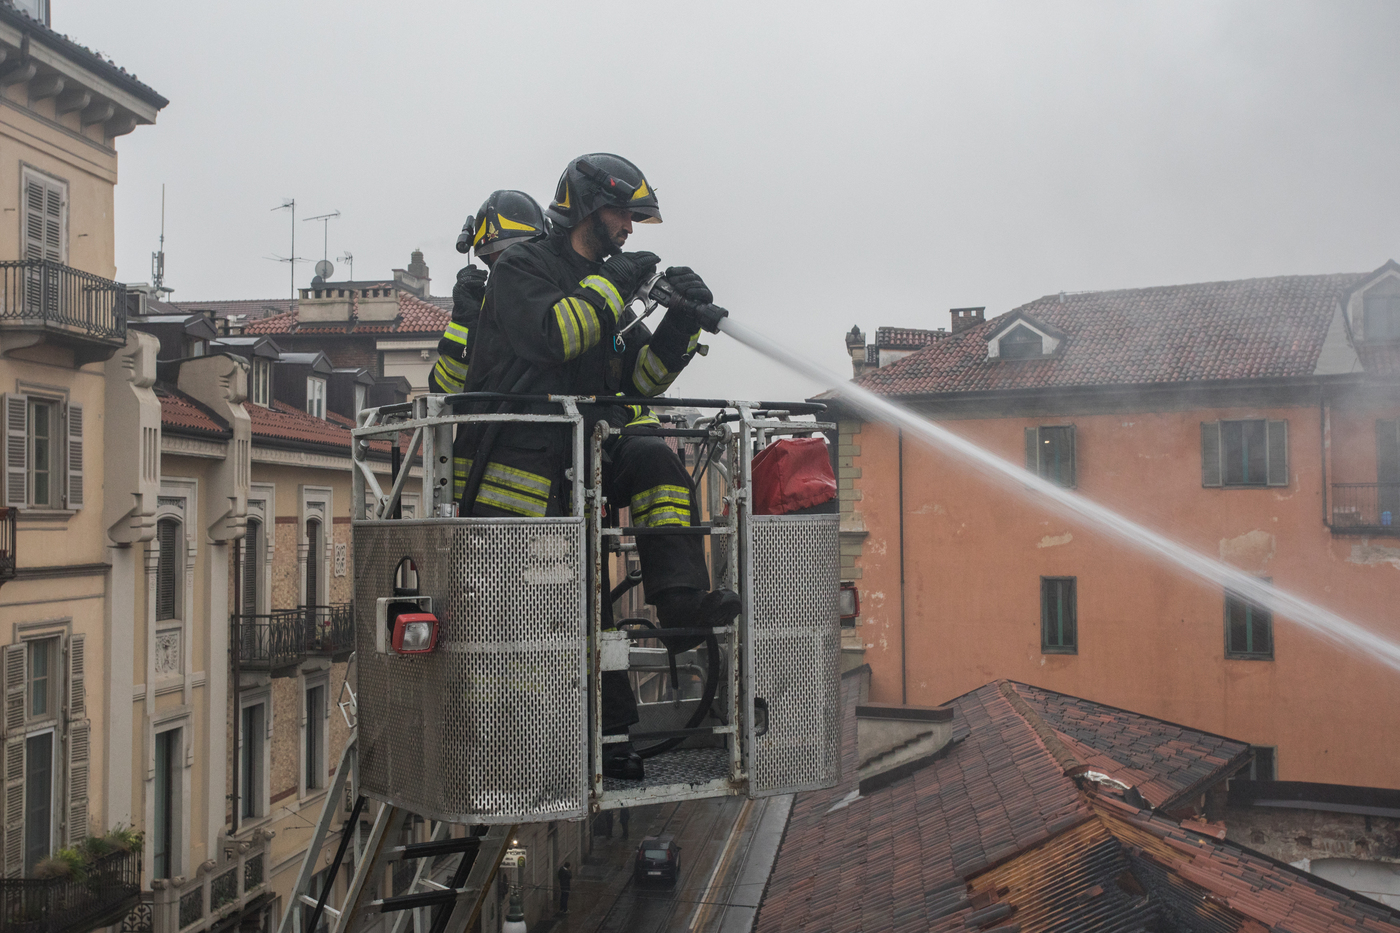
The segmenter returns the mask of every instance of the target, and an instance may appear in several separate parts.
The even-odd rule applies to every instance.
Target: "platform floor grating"
[[[641,782],[604,777],[604,788],[606,792],[643,788],[651,786],[679,784],[700,784],[727,777],[729,766],[729,751],[724,748],[675,749],[644,760],[645,777]]]

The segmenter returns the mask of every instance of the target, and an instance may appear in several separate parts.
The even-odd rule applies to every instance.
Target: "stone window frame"
[[[168,665],[164,673],[159,668],[160,655],[156,654],[151,668],[155,676],[154,684],[157,695],[182,687],[190,670],[189,659],[192,649],[192,637],[195,615],[195,574],[198,558],[198,540],[194,531],[198,526],[198,479],[183,477],[162,477],[154,520],[174,519],[180,523],[185,555],[180,618],[164,620],[155,618],[154,608],[148,612],[152,625],[149,650],[154,654],[159,651],[163,637],[168,644],[171,632],[178,632],[178,661],[172,670]]]
[[[307,696],[312,688],[323,687],[325,702],[321,735],[321,752],[322,764],[328,770],[330,747],[329,736],[331,711],[334,705],[330,692],[330,667],[302,670],[299,676],[298,739],[298,763],[297,784],[299,799],[303,800],[326,792],[330,784],[329,774],[321,775],[321,785],[314,787],[309,787],[306,780],[307,768]]]
[[[297,525],[297,547],[299,571],[297,592],[299,605],[306,597],[307,565],[312,556],[308,553],[309,547],[306,531],[309,520],[316,519],[321,523],[322,553],[319,557],[320,569],[317,578],[316,605],[329,605],[330,582],[333,571],[333,541],[334,489],[328,486],[300,485],[299,490],[299,509]]]
[[[258,607],[244,607],[244,613],[267,614],[272,611],[273,564],[276,544],[276,485],[272,483],[261,483],[255,482],[250,484],[247,503],[247,518],[258,520],[261,524],[263,553],[258,558],[259,577],[257,589]]]
[[[266,681],[255,686],[245,686],[240,690],[238,715],[239,719],[239,746],[233,749],[235,763],[234,776],[240,790],[239,807],[245,804],[241,794],[242,782],[243,746],[250,740],[242,726],[242,716],[248,708],[262,705],[264,710],[263,734],[255,739],[262,746],[261,770],[258,793],[258,805],[254,816],[243,816],[240,809],[239,820],[239,830],[240,834],[250,827],[269,819],[272,811],[271,802],[272,743],[275,717],[271,683]]]

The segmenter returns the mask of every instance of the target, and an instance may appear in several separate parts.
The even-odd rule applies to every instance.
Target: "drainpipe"
[[[232,818],[232,836],[237,834],[239,825],[240,779],[241,756],[239,745],[241,722],[241,678],[240,655],[242,575],[241,538],[235,538],[233,542],[233,558],[234,566],[233,583],[234,587],[231,655],[233,686],[233,743]]]
[[[904,482],[903,439],[902,429],[898,429],[898,450],[897,454],[898,476],[899,544],[900,631],[901,673],[901,704],[907,705],[907,659],[906,644],[905,575]]]
[[[1319,414],[1320,448],[1322,495],[1322,516],[1324,527],[1330,530],[1331,526],[1328,509],[1329,501],[1329,490],[1327,478],[1327,458],[1328,448],[1327,415],[1325,401],[1325,387],[1319,385]]]

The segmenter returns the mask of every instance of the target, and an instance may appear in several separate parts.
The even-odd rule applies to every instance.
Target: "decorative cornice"
[[[227,457],[227,441],[207,441],[161,432],[161,451],[163,455],[177,455],[222,460]]]

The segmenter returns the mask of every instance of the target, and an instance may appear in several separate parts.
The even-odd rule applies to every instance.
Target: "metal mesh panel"
[[[750,794],[757,796],[830,786],[839,779],[839,515],[755,516],[750,520],[753,575],[752,663],[752,695],[766,700],[769,712],[768,732],[752,740]]]
[[[356,521],[355,590],[361,788],[368,794],[425,815],[460,822],[494,823],[560,819],[585,812],[584,555],[582,519]],[[440,625],[437,651],[423,656],[401,656],[377,651],[375,599],[391,595],[395,570],[405,555],[417,564],[420,594],[431,597]]]

